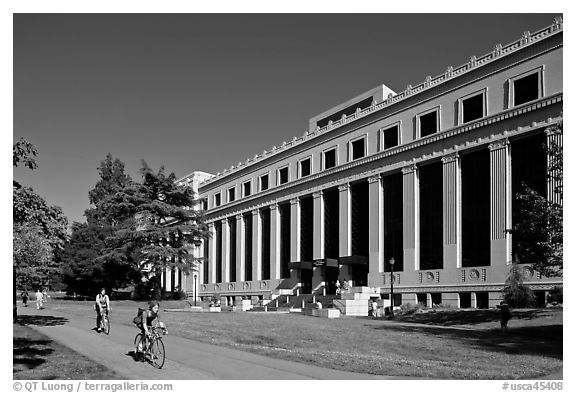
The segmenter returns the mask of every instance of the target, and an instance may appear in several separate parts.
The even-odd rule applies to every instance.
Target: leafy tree
[[[89,197],[90,203],[95,207],[87,209],[85,213],[88,223],[102,225],[115,225],[114,217],[110,215],[102,216],[103,211],[100,207],[101,203],[114,194],[122,190],[128,185],[132,183],[131,177],[125,173],[125,164],[117,158],[113,159],[112,155],[108,153],[105,159],[101,163],[98,169],[100,175],[100,179],[93,189],[89,193]]]
[[[532,265],[536,271],[547,277],[562,276],[563,272],[563,153],[561,144],[553,142],[548,146],[544,146],[549,157],[547,174],[548,178],[554,185],[553,194],[550,198],[537,192],[523,183],[522,192],[516,195],[516,199],[520,202],[520,211],[519,220],[515,223],[512,233],[518,238],[518,248],[516,252],[516,262],[528,263]],[[562,137],[563,133],[563,123],[562,121],[553,127],[548,131]]]
[[[115,264],[113,260],[106,262],[98,260],[105,247],[105,239],[113,233],[113,228],[109,226],[101,226],[75,222],[72,226],[72,233],[62,252],[62,259],[67,261],[62,270],[63,280],[67,287],[68,293],[74,293],[86,295],[92,295],[96,293],[103,287],[109,290],[122,287],[131,282],[136,278],[131,270],[127,266]]]
[[[209,234],[202,212],[192,209],[198,202],[194,197],[192,189],[187,186],[177,184],[174,173],[167,175],[162,166],[156,174],[144,161],[141,171],[142,183],[130,182],[114,194],[98,202],[103,219],[115,223],[114,232],[106,241],[106,249],[101,260],[129,266],[135,271],[141,274],[156,297],[160,295],[158,275],[166,268],[176,267],[187,273],[198,265],[199,260],[193,256],[192,250],[194,246],[199,246],[203,238]]]
[[[18,167],[21,163],[25,166],[32,170],[37,169],[37,164],[34,157],[38,155],[35,146],[21,137],[13,146],[13,167]]]
[[[512,263],[508,276],[506,280],[506,285],[503,290],[504,294],[504,299],[511,307],[518,308],[524,308],[533,306],[535,303],[535,297],[532,290],[528,286],[523,283],[523,269],[516,263]]]
[[[41,228],[28,224],[16,224],[13,228],[13,238],[14,268],[16,287],[23,288],[29,288],[42,286],[46,284],[46,280],[53,275],[54,272],[58,270],[58,266],[54,263],[53,250],[43,232]]]

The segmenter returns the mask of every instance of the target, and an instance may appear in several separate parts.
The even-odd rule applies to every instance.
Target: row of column
[[[489,145],[490,156],[490,255],[492,263],[508,263],[511,258],[511,239],[507,232],[511,225],[511,158],[509,141],[503,140]],[[458,268],[462,267],[461,232],[461,182],[460,155],[451,154],[442,158],[443,172],[443,242],[444,268]],[[402,168],[403,184],[403,247],[404,271],[414,271],[420,269],[419,240],[419,189],[418,166],[413,164]],[[382,175],[378,174],[367,179],[369,183],[369,273],[384,273],[384,253],[383,246],[384,220],[383,205],[386,192],[383,188]],[[243,215],[236,215],[236,258],[236,281],[261,280],[262,221],[260,209],[252,211],[252,277],[244,277],[245,224]],[[339,185],[339,257],[351,256],[351,192],[349,184]],[[313,193],[313,230],[314,236],[313,259],[324,259],[324,194],[320,191]],[[270,279],[280,279],[280,216],[277,203],[270,206],[270,232],[271,237],[270,258]],[[290,202],[290,262],[300,261],[300,198],[292,198]],[[229,282],[230,231],[227,219],[222,219],[222,282]],[[214,235],[210,240],[209,271],[209,282],[216,283],[216,243]],[[214,234],[214,224],[210,223],[210,229]]]

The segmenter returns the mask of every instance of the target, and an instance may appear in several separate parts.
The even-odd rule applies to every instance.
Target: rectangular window
[[[420,137],[425,137],[433,134],[438,132],[438,120],[439,110],[435,108],[433,111],[419,115],[418,120],[419,133]]]
[[[214,195],[214,206],[217,207],[221,205],[221,195],[222,194],[218,193]]]
[[[285,167],[278,170],[278,184],[284,184],[288,182],[288,167]]]
[[[362,137],[362,138],[355,140],[350,143],[351,151],[351,160],[355,160],[361,158],[365,156],[365,137]]]
[[[235,188],[232,188],[228,189],[228,202],[233,202],[235,199]]]
[[[387,128],[382,131],[382,140],[383,144],[382,148],[385,150],[399,145],[400,136],[399,135],[399,125],[394,125],[394,126]]]
[[[516,78],[511,81],[512,87],[512,92],[511,90],[513,106],[517,106],[537,99],[542,96],[541,85],[541,70],[537,70],[535,71]]]
[[[251,181],[250,181],[243,183],[243,196],[246,197],[251,195]]]
[[[462,124],[470,122],[481,118],[485,116],[485,93],[481,93],[462,98],[460,101],[460,106],[462,115],[461,120]]]
[[[311,160],[312,159],[308,158],[301,161],[300,162],[300,177],[304,177],[310,175],[311,173]]]
[[[336,166],[336,148],[333,149],[329,150],[323,152],[323,170],[328,169]]]
[[[203,198],[201,201],[201,209],[204,210],[208,210],[208,200],[207,198]]]
[[[260,180],[260,191],[264,191],[268,189],[269,187],[269,176],[267,173],[266,175],[262,175],[259,180]]]

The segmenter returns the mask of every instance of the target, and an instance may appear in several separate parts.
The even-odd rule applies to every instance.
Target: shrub
[[[521,268],[517,263],[513,263],[511,267],[506,281],[506,285],[503,290],[504,294],[504,301],[510,306],[516,308],[521,308],[532,307],[536,304],[534,293],[528,286],[523,284],[523,272]]]
[[[563,287],[559,286],[558,287],[554,287],[548,294],[546,299],[547,303],[558,304],[563,304]]]

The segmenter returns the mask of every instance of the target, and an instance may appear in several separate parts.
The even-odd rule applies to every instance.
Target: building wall
[[[342,257],[352,257],[348,244],[351,235],[346,225],[350,196],[347,185],[357,182],[369,182],[369,224],[370,232],[368,285],[377,293],[388,293],[391,273],[384,273],[381,212],[383,207],[380,175],[402,171],[404,196],[404,237],[403,270],[394,274],[396,291],[405,294],[407,299],[418,293],[443,293],[448,302],[456,303],[458,293],[492,293],[487,297],[489,305],[496,302],[511,261],[510,238],[502,233],[511,224],[510,159],[509,141],[542,132],[560,118],[562,109],[562,26],[558,24],[505,47],[496,48],[489,56],[473,58],[465,66],[448,69],[445,75],[426,81],[395,96],[391,96],[352,118],[306,134],[210,179],[199,185],[200,197],[208,200],[207,221],[216,222],[251,211],[254,244],[253,277],[233,282],[215,282],[213,274],[211,282],[200,285],[200,295],[217,293],[249,296],[276,293],[294,293],[302,287],[302,274],[294,269],[288,279],[280,279],[280,269],[273,268],[269,279],[261,280],[261,262],[269,260],[274,267],[278,265],[277,238],[279,219],[271,219],[271,233],[266,233],[266,239],[271,238],[271,255],[262,256],[262,219],[259,210],[284,202],[291,204],[291,261],[302,263],[297,252],[300,246],[299,197],[312,196],[320,201],[322,197],[321,191],[339,187],[340,209],[340,263],[343,278],[355,268],[343,263]],[[459,156],[478,149],[490,150],[491,192],[491,258],[489,266],[463,268],[461,262]],[[443,168],[444,228],[443,265],[441,269],[420,270],[419,239],[419,167],[432,162],[441,163]],[[533,71],[541,72],[541,94],[539,99],[515,107],[511,104],[514,78]],[[467,124],[462,124],[460,99],[478,92],[484,93],[485,115]],[[425,138],[419,136],[418,116],[439,107],[439,131]],[[381,130],[393,124],[400,124],[400,145],[383,152]],[[526,279],[536,288],[544,290],[562,281],[543,278],[526,266]],[[352,162],[349,156],[350,142],[360,137],[366,137],[366,156]],[[335,168],[321,171],[321,153],[331,147],[337,147],[337,163]],[[298,162],[307,157],[312,157],[312,175],[298,179]],[[314,242],[323,240],[321,210],[314,208]],[[269,191],[258,192],[258,177],[265,173],[269,173]],[[289,166],[288,184],[277,185],[277,170]],[[242,197],[242,183],[252,181],[252,196]],[[314,268],[314,288],[327,285],[317,273],[319,266]],[[236,201],[227,202],[228,190],[231,186],[236,188]],[[215,193],[221,193],[221,206],[214,206]],[[216,243],[212,238],[210,248],[213,256]],[[310,120],[311,126],[314,120],[330,114],[326,112]],[[322,256],[322,252],[314,251],[314,258]],[[211,269],[216,261],[208,260]],[[346,107],[347,102],[334,108]],[[314,250],[322,250],[317,243]]]

